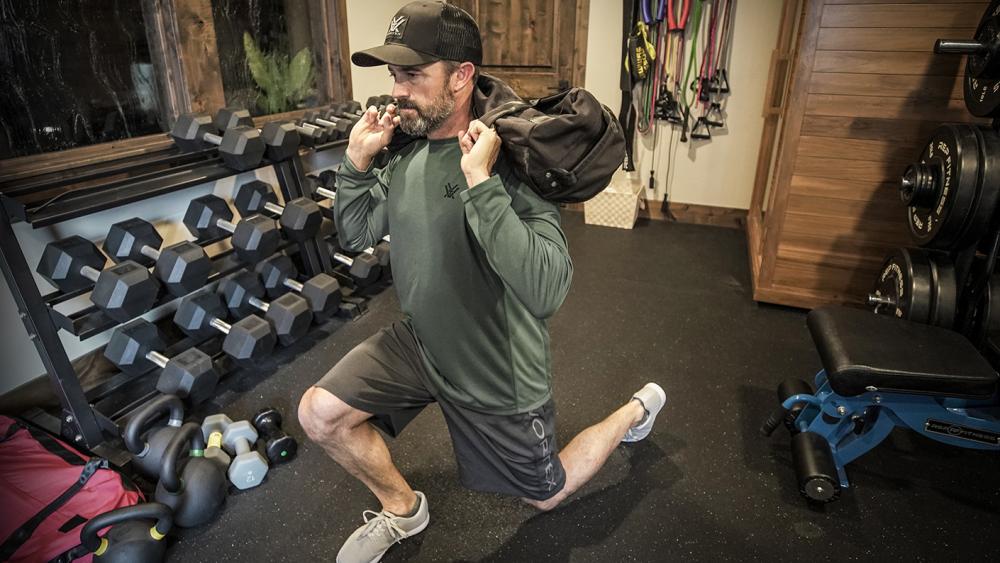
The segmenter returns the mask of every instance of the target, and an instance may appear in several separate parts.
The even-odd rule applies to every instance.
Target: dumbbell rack
[[[0,264],[29,337],[36,347],[62,410],[59,420],[43,414],[35,421],[73,443],[115,461],[119,452],[105,443],[108,438],[116,440],[120,433],[116,422],[154,396],[152,381],[148,386],[132,385],[137,377],[121,373],[85,392],[59,337],[59,328],[85,341],[118,324],[92,305],[67,315],[55,307],[90,291],[55,292],[42,295],[11,225],[22,221],[37,229],[235,175],[223,163],[216,149],[184,153],[172,147],[140,155],[75,167],[55,173],[44,173],[0,186]],[[259,168],[273,166],[284,200],[312,195],[301,154],[283,162],[262,161]],[[299,254],[306,276],[335,270],[323,238],[299,244],[284,240],[279,250],[291,254]],[[209,284],[243,267],[231,249],[214,255]],[[218,338],[198,344],[216,360],[218,372],[225,375],[234,367],[221,352]],[[166,351],[169,355],[196,345],[189,339],[180,340]],[[356,314],[364,311],[364,300],[349,297],[344,299]],[[313,150],[343,150],[346,140],[321,145]],[[154,308],[175,299],[167,294],[159,299]],[[195,241],[204,247],[226,238]]]

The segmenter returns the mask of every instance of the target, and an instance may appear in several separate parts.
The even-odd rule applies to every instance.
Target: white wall
[[[348,35],[350,51],[352,53],[383,44],[389,22],[394,14],[411,0],[351,0],[347,3]],[[351,78],[354,99],[364,104],[369,97],[391,93],[392,81],[385,66],[380,66],[364,68],[351,64],[352,71]]]
[[[620,82],[620,73],[622,65],[621,53],[623,17],[621,1],[593,0],[590,7],[584,88],[591,92],[599,100],[617,114],[620,108],[621,99]]]
[[[646,189],[646,198],[662,199],[666,187],[672,202],[697,204],[742,209],[749,207],[763,121],[762,110],[771,53],[776,42],[783,0],[740,0],[736,5],[730,81],[732,91],[726,105],[726,133],[714,129],[712,141],[696,145],[679,143],[679,130],[664,123],[657,125],[656,151],[653,151],[653,134],[637,135],[634,156],[644,187],[648,181],[650,166],[654,167],[657,179],[655,192]],[[617,113],[621,99],[619,87],[622,10],[619,2],[593,0],[591,4],[585,87]],[[671,135],[674,135],[674,151],[669,150]]]

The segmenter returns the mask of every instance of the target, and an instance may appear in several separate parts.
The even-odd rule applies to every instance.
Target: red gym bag
[[[0,500],[0,561],[28,562],[50,561],[80,544],[80,527],[92,517],[117,508],[137,504],[143,498],[138,489],[129,483],[102,458],[88,458],[63,442],[27,422],[0,415]],[[93,556],[89,554],[76,561],[90,562]]]

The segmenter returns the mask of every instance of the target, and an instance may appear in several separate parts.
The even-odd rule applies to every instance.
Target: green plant
[[[257,102],[267,114],[276,113],[292,110],[306,97],[313,92],[312,85],[315,77],[310,50],[306,48],[301,49],[291,59],[285,54],[279,52],[263,53],[248,32],[244,32],[243,39],[247,64],[254,80],[260,91]]]

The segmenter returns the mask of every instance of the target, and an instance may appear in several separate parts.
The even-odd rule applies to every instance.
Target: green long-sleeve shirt
[[[350,251],[368,248],[386,234],[391,234],[393,278],[403,312],[420,340],[433,386],[448,400],[471,409],[498,414],[525,412],[543,404],[551,397],[549,339],[546,321],[561,305],[571,284],[572,266],[557,207],[538,196],[510,172],[501,159],[490,178],[469,190],[460,166],[461,152],[457,139],[431,140],[421,139],[394,155],[385,168],[360,172],[346,157],[339,169],[334,213],[341,244]]]

